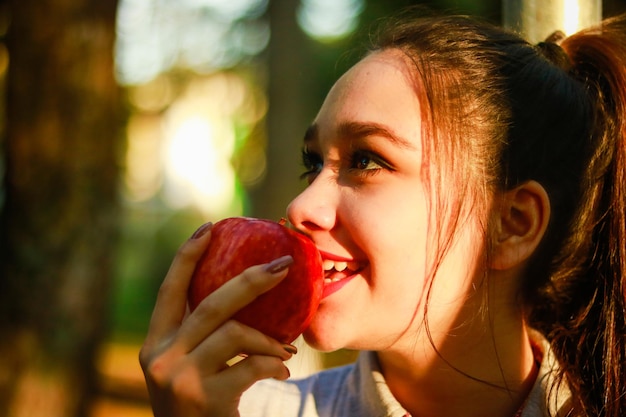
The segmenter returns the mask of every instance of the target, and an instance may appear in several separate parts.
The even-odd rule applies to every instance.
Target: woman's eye
[[[380,158],[370,152],[366,151],[358,151],[353,153],[351,158],[350,165],[350,169],[354,170],[367,171],[374,171],[379,170],[385,168],[385,164],[381,160]]]
[[[300,179],[307,179],[310,184],[315,177],[321,171],[323,167],[323,161],[321,157],[317,154],[309,151],[305,149],[302,152],[302,164],[305,170],[305,172],[301,174]]]

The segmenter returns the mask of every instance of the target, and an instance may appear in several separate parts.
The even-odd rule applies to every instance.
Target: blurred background
[[[0,415],[9,417],[148,416],[147,396],[137,358],[158,289],[178,246],[202,223],[240,214],[280,220],[290,199],[301,189],[299,155],[302,136],[333,81],[360,57],[375,21],[410,4],[426,4],[429,8],[478,15],[499,24],[504,20],[501,0],[164,0],[0,0],[0,141]],[[292,360],[296,375],[316,366],[331,366],[351,360],[351,352],[320,356],[305,353]],[[606,0],[601,3],[604,16],[626,11],[626,0]],[[561,7],[575,8],[586,0],[558,0]]]

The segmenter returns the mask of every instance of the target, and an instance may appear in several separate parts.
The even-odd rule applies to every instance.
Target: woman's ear
[[[494,232],[493,251],[491,261],[491,268],[499,270],[505,270],[519,265],[530,257],[538,246],[547,228],[550,217],[550,203],[547,193],[541,184],[535,181],[529,181],[503,193],[499,209],[494,212]]]

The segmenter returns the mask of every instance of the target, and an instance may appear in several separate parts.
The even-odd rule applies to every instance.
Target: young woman
[[[304,338],[310,345],[325,352],[345,347],[362,351],[356,363],[293,381],[283,363],[295,350],[230,319],[234,312],[285,277],[290,258],[252,267],[207,298],[193,314],[186,314],[186,289],[196,262],[210,240],[210,223],[202,227],[181,247],[163,284],[140,357],[156,416],[527,416],[622,416],[626,410],[626,329],[625,325],[626,225],[626,15],[567,38],[556,35],[536,47],[499,28],[465,17],[408,18],[393,22],[382,32],[377,46],[336,82],[304,138],[303,160],[309,185],[287,208],[291,225],[312,238],[326,260],[350,264],[347,270],[328,269],[327,294]],[[224,363],[240,353],[246,358],[230,368]]]

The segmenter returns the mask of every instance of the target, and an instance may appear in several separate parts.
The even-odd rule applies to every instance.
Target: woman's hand
[[[238,416],[237,410],[241,394],[255,382],[265,378],[287,379],[290,374],[283,362],[291,357],[296,349],[290,345],[284,345],[252,328],[229,319],[235,312],[275,285],[286,276],[287,268],[294,261],[289,257],[284,257],[265,265],[253,266],[225,284],[201,302],[193,313],[187,313],[187,292],[190,280],[197,262],[208,245],[211,225],[207,224],[201,228],[180,248],[160,289],[146,339],[140,353],[140,361],[146,380],[155,417],[194,416]],[[238,356],[243,359],[229,367],[226,362]]]

